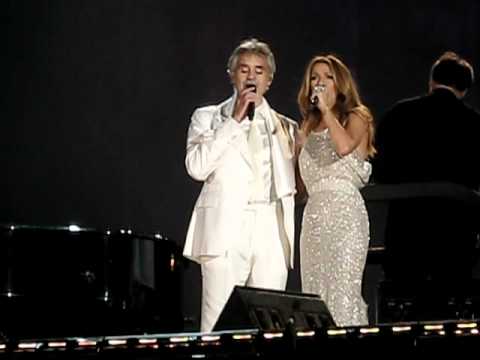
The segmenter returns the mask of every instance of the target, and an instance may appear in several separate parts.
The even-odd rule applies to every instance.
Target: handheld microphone
[[[310,99],[311,105],[313,106],[317,105],[318,101],[318,94],[325,91],[326,90],[326,86],[323,84],[318,84],[320,85],[316,85],[313,87],[312,96]]]
[[[251,122],[253,120],[255,112],[255,103],[253,102],[248,104],[247,113],[248,118]],[[246,84],[246,88],[253,88],[255,93],[256,91],[256,85],[253,83],[248,83],[250,84]]]

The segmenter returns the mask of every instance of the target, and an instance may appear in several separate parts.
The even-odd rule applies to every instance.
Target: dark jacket
[[[480,185],[480,162],[478,142],[480,123],[480,115],[466,105],[447,89],[438,88],[428,95],[406,100],[400,101],[387,112],[377,128],[376,146],[378,153],[373,162],[373,182],[380,183],[429,182],[447,181],[463,185],[476,190]]]

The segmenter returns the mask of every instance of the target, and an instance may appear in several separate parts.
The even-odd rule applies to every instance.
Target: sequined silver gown
[[[369,221],[364,202],[359,190],[368,180],[371,172],[371,165],[360,157],[355,151],[341,158],[335,151],[328,129],[318,132],[311,132],[299,157],[300,172],[309,196],[304,212],[300,240],[300,252],[302,288],[303,292],[319,294],[326,304],[338,326],[355,326],[368,324],[367,307],[362,296],[362,279],[369,243]]]

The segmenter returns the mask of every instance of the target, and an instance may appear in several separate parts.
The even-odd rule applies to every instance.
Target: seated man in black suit
[[[453,52],[446,52],[434,63],[431,70],[428,95],[400,101],[387,112],[377,127],[376,145],[378,152],[373,165],[373,179],[377,183],[433,182],[446,181],[464,185],[477,191],[480,183],[478,140],[480,121],[480,115],[464,103],[463,99],[473,82],[474,75],[472,66]]]
[[[384,116],[377,129],[376,146],[379,151],[373,163],[373,179],[375,183],[392,184],[439,182],[447,182],[461,185],[472,190],[478,190],[480,183],[480,174],[478,142],[480,123],[480,115],[464,103],[463,99],[473,82],[474,74],[472,66],[455,53],[446,52],[432,65],[428,94],[398,102]],[[401,278],[405,281],[436,278],[442,281],[446,278],[453,280],[470,276],[477,231],[471,208],[460,201],[421,197],[391,202],[385,237],[387,256],[385,268],[387,278]]]

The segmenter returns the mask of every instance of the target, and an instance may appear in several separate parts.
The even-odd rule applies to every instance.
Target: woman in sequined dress
[[[334,55],[315,56],[307,66],[298,96],[298,102],[303,119],[302,124],[302,139],[299,151],[299,169],[308,197],[304,212],[300,241],[300,252],[302,287],[303,292],[319,294],[326,304],[338,326],[368,325],[367,308],[362,296],[362,279],[369,243],[369,221],[364,202],[359,189],[367,183],[371,172],[371,167],[367,159],[375,153],[373,142],[374,131],[372,115],[368,108],[362,104],[355,84],[349,69]]]

